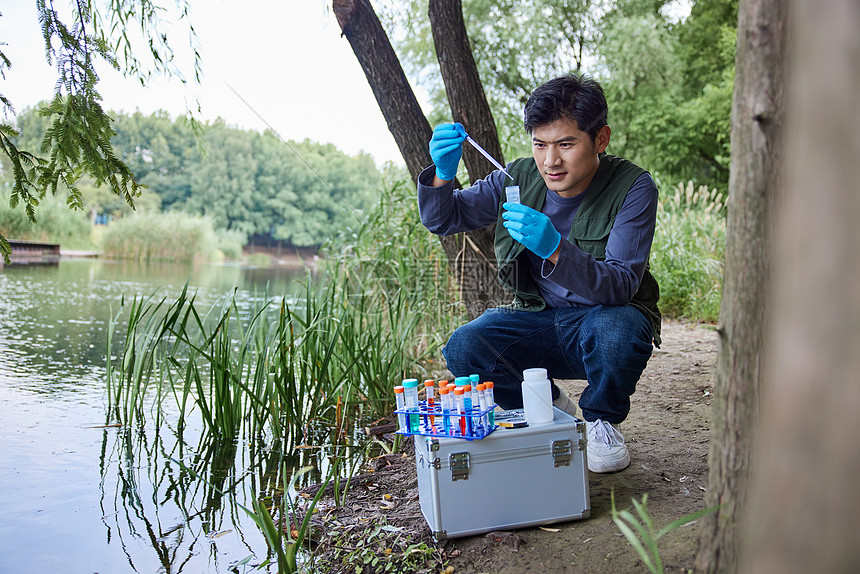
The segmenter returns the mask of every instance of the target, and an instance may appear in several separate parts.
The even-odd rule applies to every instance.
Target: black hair
[[[580,130],[588,133],[593,142],[596,138],[597,134],[607,123],[608,108],[603,90],[597,81],[586,75],[570,74],[553,79],[540,86],[531,94],[524,108],[524,126],[527,132],[531,134],[535,128],[565,118],[576,121]]]

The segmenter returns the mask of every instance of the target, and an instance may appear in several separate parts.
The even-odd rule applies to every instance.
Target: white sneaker
[[[625,444],[625,439],[618,429],[618,425],[608,423],[599,419],[592,422],[586,422],[587,436],[587,461],[589,470],[596,473],[605,473],[619,471],[627,467],[630,463],[629,451]]]
[[[576,418],[576,405],[572,399],[561,389],[559,387],[559,394],[558,398],[553,401],[553,406],[558,408]]]

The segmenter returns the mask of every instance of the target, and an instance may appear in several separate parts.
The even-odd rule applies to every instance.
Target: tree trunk
[[[782,181],[782,158],[781,125],[784,113],[783,98],[783,55],[786,44],[787,13],[781,0],[740,0],[739,13],[736,71],[731,139],[732,147],[729,188],[727,237],[723,288],[719,327],[720,345],[709,457],[709,485],[705,504],[718,509],[703,519],[700,542],[695,568],[698,573],[737,572],[742,534],[738,528],[748,501],[747,495],[752,463],[752,445],[759,418],[759,391],[766,315],[770,285],[771,232],[775,200]]]
[[[796,0],[791,3],[792,43],[786,138],[786,192],[776,230],[773,298],[762,400],[762,424],[755,450],[758,460],[750,493],[749,528],[739,572],[772,573],[818,572],[837,573],[860,572],[860,499],[857,488],[860,472],[860,416],[860,329],[860,199],[857,189],[860,178],[860,44],[857,33],[860,23],[860,12],[856,0],[822,0],[812,3]]]
[[[430,0],[428,13],[438,62],[454,121],[463,124],[468,134],[476,140],[491,155],[504,165],[504,160],[494,121],[477,69],[467,35],[460,0]],[[463,160],[472,183],[484,177],[496,168],[471,145],[465,145]]]
[[[428,13],[438,62],[452,114],[453,120],[463,124],[468,134],[478,142],[492,156],[504,165],[504,160],[495,124],[477,69],[467,35],[460,0],[430,0]],[[488,303],[469,312],[470,317],[475,317],[487,307],[503,302],[508,295],[497,279],[497,265],[493,248],[495,225],[471,233],[463,247],[479,254],[479,261],[465,261],[470,267],[467,274],[469,284],[479,288],[486,287],[486,292],[480,294],[480,301]],[[472,183],[488,175],[496,168],[471,145],[464,145],[463,160]]]
[[[417,101],[381,23],[368,0],[332,0],[333,11],[365,74],[412,178],[416,182],[421,170],[432,163],[427,145],[432,135],[432,130]],[[469,318],[477,317],[485,309],[498,303],[500,290],[496,274],[492,240],[487,241],[486,231],[479,231],[440,238],[455,278],[461,289],[461,296]]]
[[[416,181],[421,170],[432,163],[427,146],[433,132],[409,84],[391,44],[377,16],[368,0],[332,0],[333,11],[340,26],[363,70],[412,178]]]

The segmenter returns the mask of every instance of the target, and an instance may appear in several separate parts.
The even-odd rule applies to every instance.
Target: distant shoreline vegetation
[[[13,184],[10,160],[0,153],[0,229],[8,238],[37,240],[59,243],[66,249],[99,250],[100,233],[109,231],[116,222],[149,216],[155,219],[120,224],[120,230],[130,225],[129,237],[104,246],[105,254],[127,258],[190,258],[187,246],[164,244],[159,237],[132,237],[149,231],[141,222],[159,222],[161,217],[182,225],[181,231],[159,225],[156,235],[192,240],[199,256],[212,257],[211,245],[231,259],[241,259],[243,243],[253,236],[302,248],[323,245],[338,228],[357,224],[376,202],[386,179],[395,181],[403,177],[403,169],[390,163],[380,168],[369,154],[347,155],[332,144],[321,144],[309,140],[284,142],[273,133],[232,128],[220,120],[202,125],[199,133],[184,118],[172,119],[165,111],[146,115],[139,113],[112,113],[113,149],[146,188],[134,201],[135,209],[85,174],[75,184],[83,198],[83,211],[72,211],[64,204],[69,192],[61,184],[55,196],[42,197],[36,212],[37,224],[28,221],[22,204],[10,210],[8,192]],[[49,124],[37,109],[29,108],[17,115],[15,143],[20,149],[38,149]],[[209,218],[212,229],[193,219],[196,215]],[[176,211],[186,215],[191,219],[172,220]],[[57,221],[71,230],[57,229]],[[204,237],[212,231],[217,238]]]
[[[101,242],[103,255],[109,258],[137,260],[141,261],[160,260],[167,260],[179,262],[190,262],[197,259],[212,260],[220,258],[219,252],[234,258],[240,257],[245,238],[241,233],[216,231],[211,218],[176,212],[136,215],[113,221],[104,231]]]

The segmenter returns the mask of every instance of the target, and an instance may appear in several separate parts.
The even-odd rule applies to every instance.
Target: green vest
[[[600,165],[572,222],[569,240],[599,261],[604,260],[609,235],[616,216],[622,206],[630,188],[635,181],[645,170],[625,159],[600,153]],[[526,310],[543,310],[546,305],[529,274],[527,258],[523,255],[526,247],[513,239],[503,224],[501,204],[505,201],[502,189],[495,232],[495,253],[498,264],[498,277],[501,283],[515,295],[511,307]],[[512,162],[506,169],[514,177],[514,185],[520,186],[520,203],[541,211],[548,191],[533,158],[521,158]],[[660,345],[661,316],[657,304],[659,297],[659,288],[647,265],[637,292],[630,303],[644,313],[653,324],[655,344]]]

